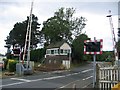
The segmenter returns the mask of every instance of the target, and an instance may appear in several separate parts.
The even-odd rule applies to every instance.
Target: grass
[[[34,62],[34,67],[38,67],[38,65],[42,64],[39,62]]]
[[[86,62],[83,62],[79,63],[71,63],[71,69],[74,68],[82,66],[88,63]],[[34,62],[34,67],[38,67],[38,65],[42,64],[39,62]]]
[[[9,73],[8,70],[4,70],[0,72],[0,78],[3,78],[15,76],[16,75],[12,75],[8,76],[10,75],[5,75],[5,73]],[[76,64],[71,63],[71,68],[70,69],[82,66],[88,63],[84,62],[81,62],[83,63],[74,63]],[[40,62],[34,62],[34,68],[39,66],[37,65],[40,65]]]
[[[74,68],[82,66],[88,63],[86,62],[83,62],[79,63],[71,63],[71,69]]]
[[[7,78],[17,77],[21,77],[21,76],[16,74],[15,72],[10,72],[7,70],[3,70],[5,71],[0,72],[1,77],[0,78],[4,79]]]

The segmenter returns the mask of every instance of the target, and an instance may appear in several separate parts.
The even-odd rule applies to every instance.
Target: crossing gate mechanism
[[[30,16],[29,17],[27,29],[25,41],[25,44],[23,52],[22,63],[20,61],[16,66],[16,71],[19,75],[24,74],[28,75],[26,74],[32,74],[33,72],[32,67],[30,61],[30,48],[31,40],[31,36],[32,22],[32,15],[33,5],[33,1],[31,4]],[[25,57],[27,53],[27,60],[25,63]]]

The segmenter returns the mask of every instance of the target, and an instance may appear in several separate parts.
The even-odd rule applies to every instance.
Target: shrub
[[[4,63],[4,69],[7,69],[8,59],[3,59]]]
[[[17,61],[15,60],[10,59],[8,62],[8,65],[9,69],[8,67],[9,72],[13,72],[16,71],[16,65]]]
[[[60,66],[60,69],[65,69],[66,68],[62,63]]]
[[[31,49],[30,55],[31,53],[30,57],[30,60],[37,62],[40,62],[44,56],[45,55],[45,51],[47,51],[43,48],[40,49],[32,50]]]

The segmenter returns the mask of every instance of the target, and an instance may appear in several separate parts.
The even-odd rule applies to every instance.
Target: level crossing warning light
[[[21,51],[20,48],[18,44],[15,44],[14,48],[12,49],[14,57],[15,56],[19,56]]]
[[[84,43],[84,54],[102,54],[103,43],[103,39],[99,39],[101,40],[85,40]]]

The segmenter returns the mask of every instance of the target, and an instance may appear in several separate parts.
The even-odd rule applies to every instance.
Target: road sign
[[[84,54],[102,54],[103,42],[103,40],[101,39],[99,40],[85,40],[84,43]]]

